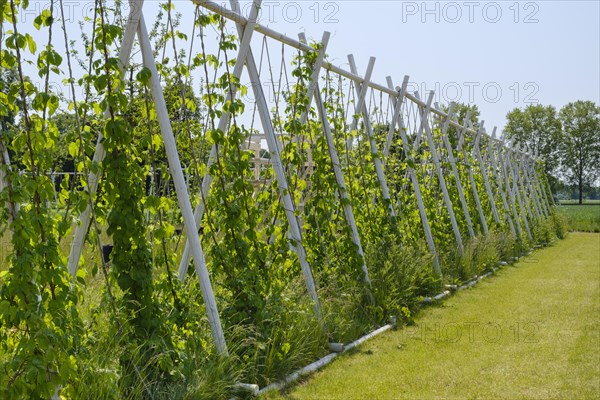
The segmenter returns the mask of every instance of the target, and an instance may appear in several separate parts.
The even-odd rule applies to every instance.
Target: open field
[[[575,231],[600,232],[600,203],[591,204],[577,205],[561,205],[556,208],[566,217],[569,225],[569,229]]]
[[[560,200],[559,203],[561,205],[579,205],[578,200]],[[583,201],[583,205],[600,205],[600,200],[590,200],[584,199]]]
[[[266,394],[264,398],[273,399],[476,399],[595,399],[600,398],[600,244],[600,234],[572,233],[567,239],[558,242],[552,247],[535,253],[523,259],[513,267],[507,267],[489,279],[483,281],[473,289],[459,293],[438,307],[425,310],[416,320],[415,325],[393,332],[389,332],[364,344],[356,353],[338,358],[334,363],[282,397],[274,393]]]

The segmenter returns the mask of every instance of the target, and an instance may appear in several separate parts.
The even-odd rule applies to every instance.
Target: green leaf
[[[108,76],[106,75],[100,75],[99,77],[98,75],[94,81],[94,85],[95,89],[99,92],[101,92],[107,87],[108,81]]]
[[[53,22],[53,17],[49,9],[44,9],[34,20],[34,27],[38,30],[43,26],[50,26]]]
[[[37,47],[36,43],[33,39],[33,38],[30,34],[26,34],[25,37],[29,51],[33,54],[35,54]]]
[[[148,85],[151,77],[151,72],[148,68],[144,67],[136,74],[136,79],[141,83]]]
[[[79,145],[75,142],[71,142],[68,147],[68,151],[70,156],[76,158],[79,152]]]

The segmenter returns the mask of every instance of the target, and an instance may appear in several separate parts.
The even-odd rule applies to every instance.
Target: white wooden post
[[[415,170],[411,165],[414,165],[414,161],[413,152],[410,146],[401,112],[402,103],[406,93],[409,80],[409,76],[405,76],[395,106],[394,115],[388,136],[393,135],[393,131],[397,124],[401,138],[403,147],[406,157],[409,162],[407,167],[415,195],[415,197],[429,250],[433,257],[433,266],[436,273],[442,277],[442,274],[438,256],[427,214],[425,208],[419,182]],[[388,76],[387,83],[389,88],[394,89],[392,81]]]
[[[535,166],[536,166],[535,170],[538,177],[538,179],[543,190],[544,196],[548,205],[549,209],[553,209],[556,205],[551,189],[550,185],[545,174],[540,175],[537,170],[537,162],[546,163],[539,158],[538,152],[536,149],[534,156],[534,160],[536,161]]]
[[[279,190],[289,227],[289,232],[291,243],[295,249],[298,256],[308,293],[313,303],[313,307],[316,317],[321,318],[321,310],[311,269],[306,257],[306,251],[302,243],[302,238],[301,229],[295,214],[295,206],[290,194],[285,172],[281,162],[279,147],[277,143],[268,105],[265,97],[257,68],[251,51],[249,51],[246,60],[247,71],[249,75],[256,102],[257,108],[271,157],[270,161],[275,173]]]
[[[458,192],[460,201],[463,211],[469,234],[472,239],[475,236],[468,206],[464,193],[462,184],[453,153],[453,149],[447,134],[449,124],[454,112],[455,103],[451,102],[449,107],[447,117],[442,126],[442,131],[441,133],[448,156],[448,160],[451,166]],[[436,109],[438,108],[436,104]]]
[[[516,237],[518,232],[519,236],[521,233],[520,223],[517,215],[514,216],[515,220],[513,224],[513,219],[508,201],[506,195],[510,189],[506,181],[506,194],[504,190],[503,167],[498,165],[496,161],[495,148],[495,139],[494,134],[488,141],[488,154],[497,183],[498,189],[500,193],[503,206],[505,210],[506,220],[507,220],[512,234]],[[518,230],[515,228],[515,222]]]
[[[528,219],[528,211],[527,207],[522,198],[519,183],[519,181],[513,168],[511,153],[509,146],[507,146],[503,139],[504,160],[504,164],[508,172],[510,180],[514,194],[514,198],[516,198],[521,214],[522,221],[526,232],[529,239],[533,240]]]
[[[544,191],[548,201],[550,207],[553,208],[557,205],[554,198],[549,181],[547,178],[546,174],[544,173],[541,180],[544,185],[545,189]],[[535,158],[543,163],[545,163],[545,161],[541,160],[540,159],[537,151],[536,149]]]
[[[527,162],[528,172],[531,180],[535,189],[538,202],[541,206],[545,217],[548,218],[550,215],[550,210],[542,191],[536,170],[536,163],[534,158],[532,157],[530,149],[527,149],[525,156]]]
[[[180,209],[183,216],[185,228],[194,258],[194,263],[198,277],[213,337],[218,353],[224,356],[228,355],[227,345],[224,337],[219,314],[204,256],[200,240],[198,235],[191,204],[175,140],[171,126],[168,112],[162,90],[159,74],[157,70],[153,53],[143,15],[141,13],[138,28],[138,39],[140,44],[144,66],[150,70],[151,93],[154,101],[158,120],[165,149]],[[261,0],[255,0],[251,18],[255,20]],[[138,2],[134,0],[133,6]]]
[[[390,125],[388,129],[388,133],[385,144],[383,152],[383,166],[385,167],[395,133],[396,127],[396,120],[401,117],[401,107],[403,103],[404,96],[401,88],[400,91],[395,94],[397,95],[390,95],[390,100],[393,104],[393,114]],[[386,79],[388,88],[395,90],[398,88],[394,88],[393,83],[391,76],[387,76]]]
[[[10,188],[11,183],[6,174],[7,172],[11,171],[11,166],[10,157],[7,149],[4,142],[3,134],[0,130],[0,192],[6,188]],[[9,210],[8,219],[8,226],[15,220],[20,209],[19,203],[14,203],[10,200],[5,203],[5,207]],[[12,237],[12,227],[9,231]]]
[[[460,255],[464,254],[464,246],[461,235],[448,191],[446,181],[440,163],[432,131],[429,124],[428,117],[434,95],[433,90],[428,97],[425,109],[419,107],[422,123],[424,127],[429,145],[430,152],[436,169],[439,183],[441,187],[446,208],[449,214],[455,238]],[[418,92],[415,92],[415,97],[420,100]]]
[[[330,37],[330,32],[325,31],[322,36],[321,45],[319,49],[317,57],[312,67],[312,71],[307,90],[308,103],[300,118],[301,124],[305,124],[308,120],[309,112],[311,108],[313,97],[319,92],[318,85],[318,81],[326,53],[326,51]],[[304,33],[299,33],[299,38],[302,43],[307,43],[306,37]]]
[[[527,146],[523,150],[523,162],[525,163],[527,171],[526,172],[531,186],[534,192],[538,206],[544,218],[548,218],[549,214],[546,203],[544,202],[541,194],[539,188],[538,182],[535,176],[535,165],[530,155],[530,150]]]
[[[504,154],[504,143],[503,141],[499,143],[498,150],[498,157],[501,168],[504,178],[504,182],[506,183],[507,193],[509,194],[510,204],[512,208],[518,233],[520,237],[523,232],[521,221],[521,217],[517,209],[516,197],[514,189],[514,181],[511,180],[509,174],[509,166],[507,165],[507,161]]]
[[[511,172],[511,176],[513,177],[516,184],[517,198],[524,211],[524,216],[527,220],[526,227],[529,228],[529,223],[529,222],[534,223],[534,217],[533,212],[531,209],[531,205],[527,197],[527,191],[523,184],[522,175],[518,169],[515,160],[515,151],[512,146],[512,142],[509,142],[506,148],[506,156],[508,160],[508,164]],[[530,229],[528,229],[528,232],[531,232]],[[531,235],[530,239],[534,238]]]
[[[530,200],[533,205],[533,210],[535,213],[536,218],[539,222],[542,218],[542,213],[541,206],[539,205],[536,193],[533,189],[528,171],[528,167],[527,163],[525,159],[525,154],[523,150],[520,146],[516,146],[516,154],[518,162],[517,165],[519,168],[519,174],[522,184],[526,190],[525,193],[530,199]]]
[[[390,197],[389,190],[385,176],[383,172],[383,168],[372,129],[370,117],[365,102],[366,95],[368,91],[375,58],[371,56],[362,84],[357,80],[355,86],[358,101],[355,107],[355,114],[362,114],[369,143],[377,176],[382,189],[383,199],[388,203],[389,213],[394,221],[396,216]],[[353,55],[348,55],[350,67],[353,74],[358,74]],[[354,116],[351,131],[356,130],[358,125],[358,117]]]
[[[86,208],[79,218],[80,223],[77,226],[71,243],[71,247],[68,262],[68,272],[75,278],[81,255],[86,235],[89,227],[91,216],[92,204],[88,204]],[[136,6],[132,7],[130,13],[123,37],[121,47],[119,52],[120,68],[121,76],[127,68],[134,40],[141,14],[143,4],[143,0],[137,0]],[[104,138],[101,132],[99,132],[92,164],[100,166],[106,155],[102,142]],[[90,193],[90,198],[93,198],[97,191],[99,174],[91,171],[87,177],[87,189]],[[104,118],[110,118],[108,107],[104,113]]]
[[[488,137],[488,146],[489,156],[492,166],[492,171],[496,177],[498,184],[498,189],[500,192],[500,197],[504,206],[509,227],[512,234],[516,236],[517,232],[510,216],[510,211],[506,196],[502,188],[502,180],[501,173],[495,162],[495,156],[493,151],[489,151],[491,142]],[[483,133],[483,125],[484,121],[481,121],[479,128],[477,143],[477,151],[481,170],[485,181],[488,171],[487,166],[479,148],[479,142],[480,138]],[[488,195],[492,192],[490,200],[494,205],[494,209],[496,209],[496,216],[498,211],[496,208],[496,202],[488,180],[487,186],[489,188]],[[499,217],[495,220],[500,225]]]
[[[239,80],[242,74],[244,65],[248,56],[251,52],[250,45],[260,6],[261,1],[254,1],[250,16],[245,28],[241,24],[237,24],[238,35],[241,39],[235,65],[231,74],[234,79]],[[200,201],[196,206],[194,210],[194,216],[196,227],[196,236],[201,223],[204,213],[208,194],[214,178],[210,174],[210,167],[215,163],[219,150],[218,144],[213,144],[206,166],[206,171],[202,181],[200,195]],[[189,262],[191,258],[189,236],[185,242],[184,248],[178,270],[178,277],[183,282],[187,273]],[[231,116],[230,112],[223,111],[220,118],[217,127],[218,131],[225,132],[229,123]],[[237,94],[238,88],[236,84],[230,84],[230,87],[226,95],[224,103],[232,102]]]
[[[529,149],[528,149],[525,155],[529,172],[529,175],[531,179],[537,195],[539,203],[542,207],[543,212],[545,217],[548,218],[551,212],[550,207],[545,196],[538,174],[537,175],[536,161],[533,157]]]
[[[350,227],[352,240],[357,247],[357,252],[360,256],[363,263],[362,268],[365,282],[371,287],[371,283],[360,237],[357,227],[351,203],[348,194],[343,173],[328,119],[324,103],[319,88],[318,80],[320,71],[328,42],[330,36],[329,32],[325,32],[323,36],[317,59],[313,67],[313,71],[309,88],[309,101],[314,97],[326,140],[331,161],[346,221]],[[310,107],[310,103],[302,117],[301,122],[305,123]],[[305,34],[299,34],[301,42],[306,42]]]
[[[459,132],[459,142],[457,146],[457,151],[461,152],[468,171],[471,188],[478,212],[484,235],[488,235],[488,227],[486,218],[481,205],[479,193],[474,176],[471,160],[464,145],[464,138],[466,134],[470,120],[471,112],[467,111],[462,127]],[[456,122],[460,124],[457,119]]]

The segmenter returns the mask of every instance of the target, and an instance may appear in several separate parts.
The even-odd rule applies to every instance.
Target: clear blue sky
[[[262,23],[296,38],[297,31],[305,31],[310,38],[318,40],[325,29],[333,34],[327,49],[332,61],[339,65],[347,63],[346,55],[353,52],[360,72],[365,70],[369,56],[377,57],[373,80],[385,85],[385,77],[390,74],[399,85],[404,75],[411,76],[412,87],[421,91],[437,90],[436,100],[446,103],[453,100],[478,104],[487,127],[504,126],[506,113],[516,107],[523,107],[530,103],[551,104],[559,108],[569,102],[581,99],[600,102],[600,1],[455,1],[321,1],[265,1]]]
[[[360,72],[364,72],[369,56],[376,56],[373,80],[385,85],[385,77],[390,74],[398,86],[405,74],[411,76],[411,90],[419,89],[423,96],[429,89],[437,92],[436,100],[445,103],[454,100],[478,105],[488,128],[504,126],[506,113],[516,107],[523,107],[530,103],[551,104],[559,108],[569,102],[581,99],[600,102],[600,2],[596,0],[586,1],[370,1],[345,0],[327,1],[295,1],[263,0],[260,23],[295,38],[299,32],[305,32],[310,39],[319,40],[326,29],[332,33],[328,48],[329,60],[348,69],[347,55],[353,52]],[[80,42],[81,34],[78,23],[82,15],[93,16],[94,0],[66,0],[69,37]],[[32,31],[31,23],[35,11],[47,7],[49,2],[45,0],[30,0],[30,10],[20,18],[38,42],[38,49],[44,45],[46,33]],[[189,0],[176,0],[176,10],[183,13],[181,30],[190,33],[194,7]],[[157,14],[158,0],[146,0],[144,8],[148,26]],[[62,32],[57,30],[54,42],[58,49],[62,47]],[[248,11],[249,1],[242,1],[243,9]],[[228,5],[230,1],[219,0],[219,4]]]

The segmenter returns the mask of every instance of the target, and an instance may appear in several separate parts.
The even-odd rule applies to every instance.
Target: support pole
[[[7,176],[7,172],[11,172],[11,165],[9,153],[4,141],[3,134],[0,130],[0,192],[7,188],[8,188],[10,194],[11,187],[11,183]],[[10,226],[15,219],[16,219],[17,215],[20,210],[20,205],[17,203],[13,203],[10,199],[5,203],[5,207],[9,210],[8,217],[8,225]],[[9,231],[12,236],[12,228],[10,228]]]
[[[521,223],[521,219],[518,211],[514,192],[513,187],[510,181],[505,160],[503,156],[503,148],[504,146],[502,142],[500,142],[498,148],[498,160],[500,167],[504,180],[506,186],[506,190],[508,194],[509,204],[512,210],[516,228],[517,228],[517,233],[519,237],[523,235],[523,229]]]
[[[357,252],[360,256],[363,263],[362,268],[365,282],[371,287],[371,283],[361,241],[344,178],[343,173],[328,119],[327,114],[318,84],[318,80],[319,74],[329,38],[329,32],[325,32],[322,40],[317,59],[313,68],[313,72],[309,89],[309,101],[314,97],[326,140],[331,161],[345,218],[351,230],[351,235],[353,243],[357,246]],[[299,36],[302,43],[306,41],[305,35],[302,32]],[[303,116],[308,114],[308,110],[310,110],[310,103]],[[307,121],[301,119],[302,124]]]
[[[527,171],[527,175],[533,189],[542,213],[545,218],[549,217],[550,213],[542,193],[540,190],[539,182],[536,175],[535,167],[535,163],[528,148],[526,148],[523,153],[523,162],[525,163]]]
[[[556,205],[549,182],[545,173],[542,173],[541,178],[538,173],[538,178],[543,189],[544,194],[549,208],[550,209],[554,208]],[[534,156],[534,160],[544,163],[538,156],[537,149]],[[537,167],[536,170],[537,173]]]
[[[521,181],[530,200],[533,205],[533,210],[535,213],[536,218],[538,222],[541,221],[543,213],[541,206],[538,202],[537,194],[532,185],[528,169],[528,164],[525,158],[525,154],[521,147],[517,146],[516,149],[516,154],[520,173],[519,174]]]
[[[250,46],[251,40],[262,0],[255,0],[250,11],[250,17],[245,28],[237,23],[238,34],[241,39],[235,65],[231,74],[234,79],[239,80],[242,74],[243,68],[249,54],[251,54]],[[213,144],[206,166],[206,172],[202,180],[200,196],[200,203],[194,208],[194,217],[196,228],[196,237],[204,214],[206,204],[205,204],[213,179],[209,172],[211,167],[217,159],[219,148],[218,144]],[[189,236],[185,243],[184,249],[178,270],[178,278],[183,282],[187,273],[188,266],[191,258]],[[223,111],[217,126],[218,131],[225,132],[230,121],[231,115],[229,111]],[[224,104],[227,104],[235,99],[238,89],[237,85],[231,85],[225,99]]]
[[[355,87],[358,98],[358,102],[356,105],[356,114],[362,114],[376,172],[382,191],[384,201],[387,202],[390,216],[395,221],[396,215],[390,197],[389,190],[383,170],[382,162],[380,158],[371,124],[370,116],[366,107],[365,100],[369,87],[368,83],[370,80],[375,60],[375,58],[371,56],[364,79],[364,83],[356,82]],[[357,69],[353,55],[347,55],[352,73],[357,74]],[[353,120],[351,131],[357,130],[358,120],[356,116]]]
[[[481,136],[483,133],[483,129],[484,121],[480,121],[479,128],[473,146],[471,154],[478,162],[481,175],[483,179],[487,194],[488,198],[495,222],[499,225],[501,224],[496,205],[495,197],[490,184],[488,174],[487,167],[483,159],[481,154],[480,143]]]
[[[436,273],[440,276],[442,275],[439,259],[424,204],[419,182],[415,170],[412,166],[415,162],[412,150],[410,146],[401,112],[402,102],[406,92],[409,80],[409,76],[405,76],[395,105],[394,116],[390,128],[390,132],[397,125],[400,133],[402,144],[406,157],[409,162],[407,167],[415,195],[415,197],[429,250],[433,257],[433,266]],[[388,87],[393,89],[393,83],[390,76],[387,80]]]
[[[531,173],[535,184],[539,193],[540,202],[543,204],[546,211],[546,216],[549,217],[552,212],[552,208],[548,199],[546,191],[544,182],[541,178],[538,172],[538,163],[536,157],[530,153],[527,154],[530,163]]]
[[[291,244],[295,249],[298,256],[308,293],[313,303],[313,309],[317,318],[321,318],[321,314],[320,303],[316,291],[316,287],[310,266],[306,258],[306,251],[302,242],[302,238],[301,229],[295,214],[295,206],[290,194],[289,188],[281,160],[279,148],[277,143],[269,109],[263,89],[258,71],[251,51],[249,51],[246,60],[247,71],[249,75],[260,119],[271,156],[270,160],[276,176],[279,190],[289,227],[289,232]]]
[[[464,246],[461,235],[448,191],[446,181],[440,163],[432,131],[428,119],[429,112],[434,96],[433,90],[429,95],[425,109],[419,108],[421,118],[427,137],[429,147],[437,173],[439,183],[441,187],[446,208],[449,214],[453,231],[460,255],[464,254]],[[419,98],[418,92],[415,92],[415,97]]]
[[[455,104],[453,101],[450,105],[447,113],[448,115],[442,127],[442,137],[448,156],[448,160],[451,166],[458,192],[460,201],[463,211],[470,238],[474,238],[475,236],[468,206],[464,193],[462,184],[453,153],[453,149],[448,138],[448,134],[447,134],[449,123],[454,113],[454,108]],[[436,104],[436,108],[438,108]]]
[[[502,139],[503,148],[503,152],[502,163],[508,175],[507,178],[507,182],[510,182],[511,192],[512,196],[511,200],[515,206],[518,204],[519,209],[520,213],[520,217],[522,221],[529,240],[533,240],[527,217],[527,211],[523,202],[520,192],[517,179],[513,170],[511,161],[510,152],[509,148],[508,148],[505,143]],[[515,204],[515,198],[517,203]]]
[[[524,216],[527,220],[526,228],[530,226],[529,223],[533,224],[535,217],[531,204],[527,196],[527,191],[522,179],[521,171],[517,168],[518,166],[516,162],[516,152],[512,146],[512,143],[508,143],[505,149],[506,156],[508,161],[508,165],[515,183],[519,204],[522,205],[524,212]]]
[[[129,2],[136,5],[131,9],[126,28],[123,36],[122,43],[119,53],[119,67],[121,76],[127,68],[132,48],[143,7],[143,0],[134,0]],[[68,262],[68,272],[75,278],[81,256],[86,235],[90,224],[92,204],[88,204],[86,208],[79,218],[80,224],[77,225],[72,242]],[[104,138],[101,132],[99,132],[92,164],[100,166],[105,157],[106,153],[102,143]],[[98,186],[99,174],[90,172],[87,178],[87,189],[90,193],[90,199],[96,194]],[[104,118],[109,119],[109,111],[108,107],[104,113]]]
[[[463,147],[466,128],[470,119],[471,111],[467,111],[465,118],[463,122],[464,128],[459,131],[459,142],[457,147],[457,151],[462,153],[464,161],[468,171],[471,188],[473,195],[477,208],[484,235],[487,235],[489,231],[485,214],[481,205],[479,193],[474,176],[473,169],[471,165],[471,160],[467,152],[464,146]]]
[[[504,174],[503,171],[503,167],[498,165],[496,161],[495,148],[494,144],[495,140],[488,140],[488,154],[497,183],[498,189],[500,193],[503,206],[505,211],[506,219],[508,222],[511,232],[515,237],[521,234],[521,228],[518,216],[514,215],[515,221],[513,224],[513,218],[511,215],[511,211],[506,194],[509,190],[508,182],[505,182],[503,178]],[[506,185],[506,193],[505,192],[503,186]],[[515,223],[517,228],[515,230]]]
[[[194,262],[200,285],[214,342],[219,354],[224,356],[228,355],[227,345],[224,337],[219,314],[208,272],[201,243],[198,235],[184,176],[164,97],[152,49],[143,15],[141,13],[138,28],[138,39],[140,44],[144,66],[150,70],[151,92],[155,106],[167,157],[180,209],[183,216],[185,228],[194,258]],[[255,18],[261,0],[255,0],[253,9]]]

